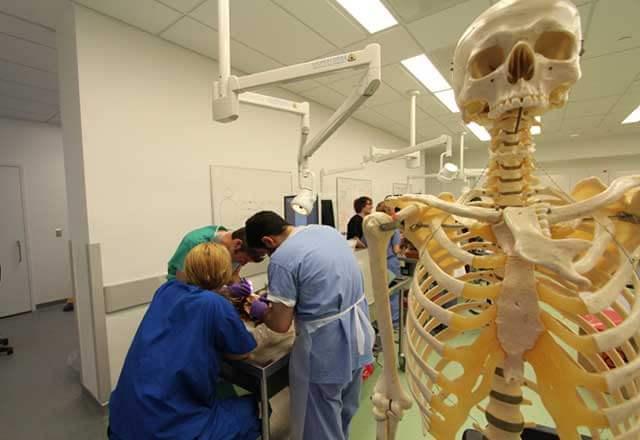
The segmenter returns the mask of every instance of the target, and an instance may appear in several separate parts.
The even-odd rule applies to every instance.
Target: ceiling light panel
[[[382,4],[380,0],[335,0],[341,6],[352,16],[370,33],[375,33],[385,29],[389,28],[398,24],[397,20],[393,16],[386,7]]]

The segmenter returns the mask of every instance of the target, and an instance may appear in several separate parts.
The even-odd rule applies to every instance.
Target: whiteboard
[[[213,224],[222,225],[231,229],[242,227],[247,219],[258,211],[265,210],[273,211],[284,217],[284,196],[292,194],[292,176],[291,172],[236,167],[212,166],[210,167],[212,216]]]
[[[338,219],[338,223],[337,227],[340,232],[346,232],[348,222],[355,213],[353,207],[354,200],[362,196],[372,197],[372,180],[338,177],[336,183]]]
[[[392,194],[395,195],[399,195],[408,194],[409,192],[409,187],[407,183],[393,183],[392,186]]]

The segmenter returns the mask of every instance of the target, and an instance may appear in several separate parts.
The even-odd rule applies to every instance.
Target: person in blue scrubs
[[[387,249],[387,267],[389,274],[389,288],[396,284],[396,278],[401,276],[401,267],[399,258],[401,238],[399,230],[395,229],[393,234],[389,242]],[[399,298],[400,292],[396,290],[393,294],[389,297],[392,317],[394,328],[398,328],[400,317],[400,309]],[[376,207],[376,212],[383,212],[393,217],[393,209],[387,206],[384,202],[380,202]]]
[[[216,399],[216,382],[219,372],[221,358],[244,359],[256,347],[256,343],[230,302],[215,291],[230,281],[232,273],[230,255],[225,246],[209,242],[198,245],[188,253],[185,265],[186,282],[175,280],[169,281],[158,289],[138,329],[127,355],[116,387],[111,396],[109,436],[111,440],[256,440],[260,435],[257,402],[253,396]]]
[[[368,314],[368,305],[364,295],[362,275],[354,254],[345,238],[334,229],[326,226],[314,225],[295,228],[274,212],[262,211],[251,217],[245,224],[247,241],[250,247],[264,249],[271,255],[268,270],[270,307],[261,318],[268,327],[277,332],[287,332],[295,316],[296,338],[291,355],[289,375],[291,398],[291,440],[348,440],[351,420],[358,409],[363,367],[373,361],[372,350],[374,338]]]

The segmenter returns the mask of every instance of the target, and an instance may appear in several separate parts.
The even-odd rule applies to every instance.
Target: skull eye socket
[[[505,62],[505,55],[503,49],[497,45],[482,50],[474,56],[469,65],[470,76],[475,79],[483,78],[493,72]]]
[[[574,39],[572,35],[562,31],[547,31],[540,36],[536,42],[535,47],[535,52],[538,53],[551,60],[560,60],[558,61],[568,60],[572,58],[575,48]]]

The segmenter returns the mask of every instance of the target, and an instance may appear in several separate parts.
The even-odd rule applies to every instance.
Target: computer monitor
[[[322,212],[321,210],[322,217],[321,215],[322,224],[325,225],[330,226],[335,228],[335,216],[333,206],[333,200],[321,200],[321,206]]]
[[[316,198],[312,212],[309,216],[302,215],[295,212],[291,206],[291,202],[295,196],[284,196],[284,203],[285,221],[291,225],[296,226],[302,226],[312,224],[319,224],[318,204],[318,200]]]

